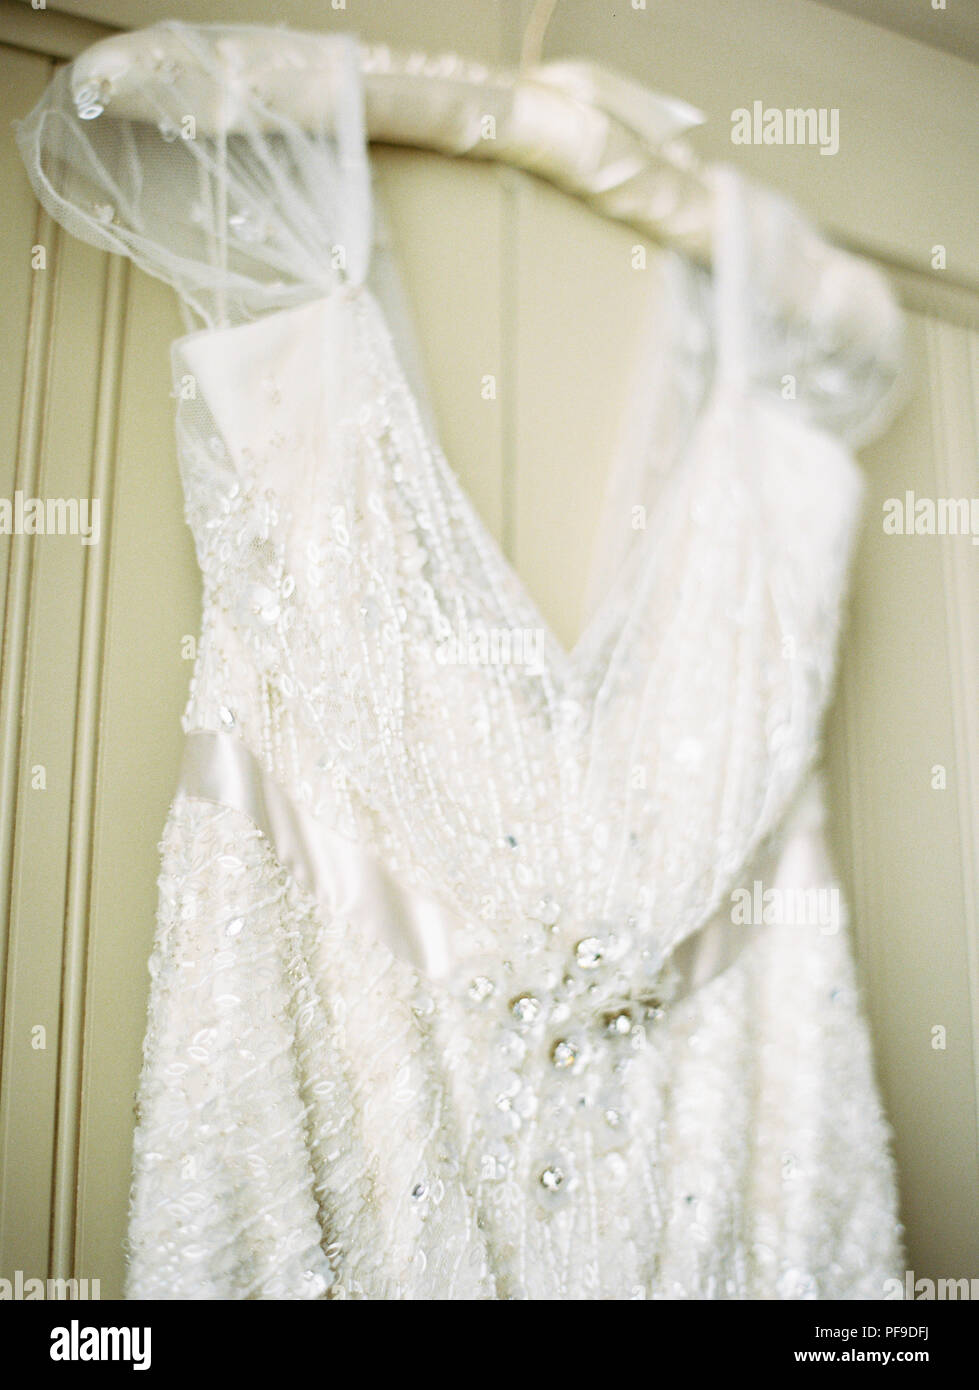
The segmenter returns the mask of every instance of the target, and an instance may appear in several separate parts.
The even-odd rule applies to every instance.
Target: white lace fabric
[[[394,292],[378,289],[391,264],[373,243],[357,44],[339,36],[316,48],[339,95],[320,129],[292,126],[257,92],[235,86],[235,133],[183,139],[177,119],[202,99],[171,62],[157,74],[161,128],[76,106],[68,68],[19,131],[38,196],[69,229],[169,280],[204,328],[173,345],[180,467],[205,588],[201,643],[183,728],[234,735],[276,785],[329,831],[368,848],[405,887],[437,894],[458,920],[457,969],[432,979],[297,882],[268,838],[238,809],[180,791],[167,822],[135,1154],[127,1291],[130,1298],[877,1298],[902,1265],[893,1168],[845,926],[734,927],[750,934],[734,965],[672,1006],[655,998],[673,949],[718,916],[774,853],[773,887],[838,889],[825,853],[817,760],[863,483],[851,447],[881,428],[897,397],[901,319],[879,274],[824,242],[790,204],[722,169],[710,173],[717,204],[713,278],[667,254],[654,343],[638,377],[632,431],[609,490],[590,618],[574,650],[565,652],[471,505],[440,448]],[[447,645],[472,632],[540,633],[534,661],[446,661]],[[234,28],[169,26],[225,91]],[[298,45],[288,48],[294,81],[313,81]]]

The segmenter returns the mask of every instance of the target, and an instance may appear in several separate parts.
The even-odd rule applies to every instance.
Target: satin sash
[[[423,890],[400,881],[367,846],[332,830],[296,802],[261,766],[238,736],[221,732],[197,731],[187,734],[178,792],[228,808],[247,816],[268,841],[278,859],[300,886],[332,914],[383,940],[392,951],[428,977],[444,978],[465,963],[453,946],[465,939],[465,924],[456,911]],[[672,1003],[715,978],[731,965],[752,935],[751,930],[733,923],[729,906],[679,944],[667,961],[677,978]]]

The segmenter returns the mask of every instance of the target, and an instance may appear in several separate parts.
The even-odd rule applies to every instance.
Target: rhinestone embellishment
[[[594,970],[600,965],[604,957],[604,951],[603,944],[599,938],[594,936],[590,936],[580,940],[575,947],[575,954],[577,963],[580,968],[586,970]]]
[[[632,1029],[632,1017],[626,1009],[605,1016],[605,1030],[611,1036],[626,1036]]]
[[[514,999],[511,1005],[511,1011],[515,1019],[522,1024],[531,1024],[539,1018],[541,1010],[541,1003],[535,996],[528,994],[523,994]]]
[[[108,102],[108,83],[103,80],[89,82],[79,87],[74,95],[74,99],[78,116],[81,120],[93,120],[102,114]]]
[[[559,1192],[563,1187],[566,1179],[563,1170],[555,1165],[549,1165],[539,1174],[539,1183],[545,1191],[553,1194]]]

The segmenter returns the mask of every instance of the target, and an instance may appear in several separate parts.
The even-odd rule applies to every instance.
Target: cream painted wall
[[[5,595],[0,701],[3,1002],[0,1090],[0,1271],[100,1278],[104,1297],[121,1291],[133,1094],[140,1059],[160,833],[176,774],[188,670],[180,644],[197,629],[199,589],[176,476],[167,346],[182,325],[168,289],[64,236],[37,210],[8,133],[0,136],[0,255],[4,269],[7,350],[0,360],[0,495],[100,496],[104,536],[94,548],[70,538],[0,539],[0,576]],[[879,1073],[896,1138],[911,1268],[933,1277],[979,1276],[979,964],[977,958],[979,551],[966,540],[884,537],[880,503],[908,488],[935,497],[979,492],[979,294],[979,247],[961,188],[979,186],[976,149],[949,160],[938,131],[979,112],[979,71],[915,44],[800,0],[782,5],[744,4],[736,34],[721,0],[659,5],[625,44],[621,4],[614,21],[577,1],[559,7],[544,53],[594,56],[701,104],[714,119],[698,139],[709,156],[732,158],[724,128],[739,91],[778,104],[839,104],[855,135],[838,165],[809,151],[746,151],[745,168],[792,193],[847,238],[922,268],[935,241],[949,243],[951,272],[895,275],[908,309],[916,395],[889,435],[864,454],[870,485],[836,705],[827,738],[836,846],[853,907],[860,970],[874,1027]],[[387,149],[376,152],[446,453],[548,618],[568,641],[578,623],[583,568],[643,307],[626,254],[636,238],[521,174]],[[458,5],[350,3],[335,25],[406,47],[453,48],[496,61],[515,59],[527,5]],[[91,25],[7,3],[0,11],[0,83],[4,132],[40,95],[52,65],[97,35]],[[221,5],[100,2],[65,7],[120,24],[171,14],[220,19]],[[507,386],[490,410],[478,392],[485,371]],[[48,268],[33,272],[29,252],[45,246]],[[947,768],[947,790],[931,790],[934,765]],[[947,1029],[946,1049],[932,1048],[933,1027]],[[881,70],[901,73],[901,84],[874,82]],[[35,1027],[46,1029],[45,1048],[31,1046]],[[236,4],[234,18],[261,18]]]

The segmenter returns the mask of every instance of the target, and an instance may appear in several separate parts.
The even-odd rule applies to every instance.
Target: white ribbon
[[[330,913],[383,940],[392,951],[428,977],[443,978],[461,965],[457,945],[465,939],[465,924],[458,912],[428,893],[395,877],[370,848],[331,829],[296,802],[261,766],[238,736],[219,732],[195,731],[187,735],[178,792],[212,802],[247,816],[270,843],[278,859],[299,884]],[[667,962],[675,988],[671,990],[671,1003],[710,981],[733,963],[752,933],[733,924],[728,906],[674,949]]]

